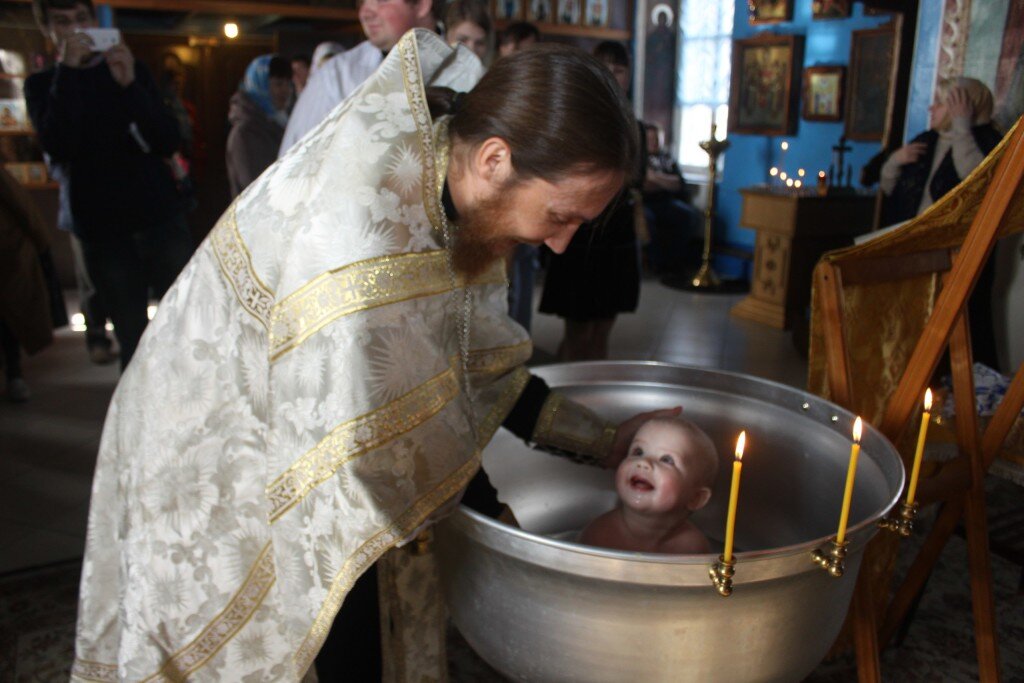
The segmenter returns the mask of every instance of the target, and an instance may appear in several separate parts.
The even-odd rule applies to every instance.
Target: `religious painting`
[[[792,17],[792,0],[748,0],[749,20],[749,24],[758,24],[775,23],[791,21]]]
[[[536,22],[554,22],[554,13],[552,7],[552,0],[529,0],[528,13],[528,20]]]
[[[582,0],[558,0],[558,4],[557,23],[562,24],[575,25],[579,25],[581,21],[582,11],[581,4]]]
[[[885,131],[886,117],[891,87],[895,34],[891,24],[879,28],[852,32],[852,38],[845,122],[845,136],[851,140],[868,141],[880,141]]]
[[[851,10],[852,0],[813,0],[811,5],[812,9],[812,19],[827,19],[848,18],[851,14]]]
[[[802,116],[805,120],[822,121],[839,121],[842,117],[843,82],[845,69],[840,66],[817,66],[804,69],[803,84]]]
[[[608,0],[586,0],[584,17],[586,26],[606,28],[609,24],[608,5]]]
[[[495,0],[494,5],[494,16],[500,20],[518,20],[522,18],[522,4],[520,0]]]
[[[729,133],[785,135],[795,131],[799,76],[803,53],[803,37],[795,35],[776,35],[764,34],[755,38],[734,41],[729,106]]]
[[[643,18],[642,24],[638,21],[638,31],[635,39],[636,51],[633,94],[639,118],[650,124],[657,124],[666,134],[666,144],[670,144],[674,123],[674,106],[678,73],[676,68],[678,29],[676,10],[678,3],[644,0],[638,0],[636,17]]]

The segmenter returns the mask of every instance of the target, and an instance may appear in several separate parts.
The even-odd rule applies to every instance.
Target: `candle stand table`
[[[750,294],[731,309],[733,315],[781,329],[788,329],[795,318],[804,315],[810,299],[813,269],[819,258],[827,251],[851,244],[854,237],[871,229],[876,195],[847,194],[820,196],[814,191],[773,190],[766,187],[752,187],[739,190],[743,198],[740,226],[756,230],[754,265]]]

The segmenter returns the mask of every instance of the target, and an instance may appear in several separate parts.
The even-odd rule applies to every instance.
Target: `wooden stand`
[[[814,265],[825,252],[850,244],[853,237],[871,230],[874,196],[847,195],[822,197],[815,194],[782,194],[759,188],[740,189],[743,201],[740,225],[757,231],[755,243],[754,268],[750,294],[732,308],[732,315],[786,330],[797,316],[804,316],[808,303]]]
[[[851,379],[855,371],[847,341],[850,326],[872,324],[868,321],[844,321],[844,282],[879,283],[944,270],[952,263],[933,310],[895,390],[889,397],[879,429],[892,441],[897,442],[914,417],[925,388],[948,344],[953,378],[957,436],[961,459],[946,465],[968,475],[954,478],[960,484],[936,499],[947,503],[888,609],[881,627],[881,639],[875,627],[876,615],[864,582],[858,583],[852,616],[860,682],[881,681],[878,657],[880,639],[883,646],[902,623],[961,516],[965,514],[977,657],[981,681],[999,681],[999,673],[983,484],[984,476],[1024,404],[1024,364],[1018,369],[1009,390],[983,436],[979,437],[972,368],[971,343],[965,304],[998,237],[1022,227],[1005,225],[1009,207],[1024,185],[1024,127],[1019,123],[1007,145],[969,230],[955,256],[934,251],[900,255],[897,260],[876,255],[872,259],[840,258],[822,260],[815,273],[815,282],[819,292],[831,399],[844,406],[854,406]],[[866,556],[864,566],[871,566]]]

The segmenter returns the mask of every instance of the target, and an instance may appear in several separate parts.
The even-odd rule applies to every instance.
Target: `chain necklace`
[[[470,322],[472,314],[472,299],[469,283],[460,288],[453,260],[454,241],[451,225],[442,206],[440,212],[443,237],[445,245],[445,259],[451,290],[451,300],[458,316],[456,320],[459,346],[461,383],[463,392],[470,409],[469,422],[474,442],[478,444],[478,438],[474,415],[472,395],[470,391],[469,358],[470,338]],[[460,305],[460,293],[462,301]]]

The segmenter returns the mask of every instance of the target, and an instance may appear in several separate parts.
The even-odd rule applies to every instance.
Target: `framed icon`
[[[816,66],[804,69],[803,82],[802,117],[807,120],[822,121],[840,121],[843,114],[843,90],[845,70],[843,66]]]
[[[729,132],[769,135],[786,135],[794,133],[796,128],[797,91],[793,85],[799,81],[803,49],[803,37],[796,35],[779,35],[764,34],[754,38],[734,41],[733,50],[729,114]]]

